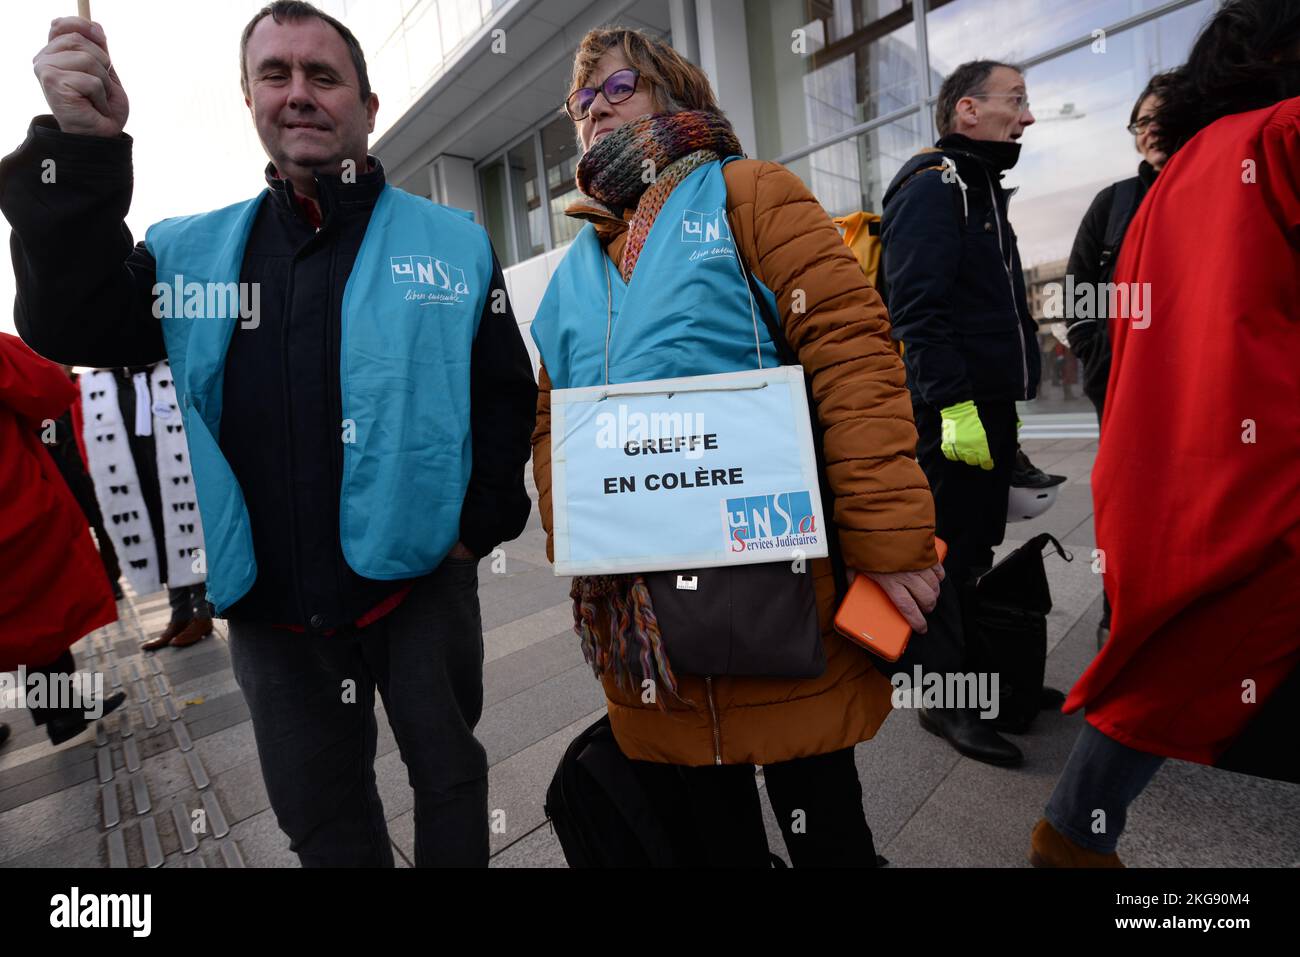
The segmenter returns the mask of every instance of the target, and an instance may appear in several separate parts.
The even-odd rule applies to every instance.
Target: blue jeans
[[[1046,817],[1056,830],[1080,846],[1101,853],[1114,853],[1125,825],[1128,807],[1147,785],[1164,761],[1164,757],[1135,750],[1112,739],[1086,722],[1046,807]],[[1104,811],[1104,818],[1097,815],[1096,811]]]
[[[233,673],[249,705],[261,767],[271,805],[303,866],[393,866],[394,861],[374,771],[377,744],[376,687],[380,694],[415,796],[415,862],[417,866],[486,866],[488,858],[487,766],[485,750],[472,734],[482,712],[484,651],[477,588],[477,562],[449,560],[418,581],[397,609],[365,628],[347,628],[331,636],[314,637],[264,625],[229,621]]]

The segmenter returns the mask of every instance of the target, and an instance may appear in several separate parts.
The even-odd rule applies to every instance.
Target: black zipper
[[[301,245],[291,261],[286,286],[281,335],[281,382],[285,432],[285,484],[287,495],[289,526],[289,549],[293,580],[293,590],[298,611],[298,619],[310,627],[310,621],[304,610],[301,577],[297,551],[298,545],[296,506],[293,485],[294,462],[293,455],[293,434],[291,401],[289,388],[288,347],[289,330],[293,317],[294,279],[303,247]]]
[[[328,457],[333,485],[339,492],[339,503],[334,519],[339,547],[332,561],[341,611],[344,605],[345,585],[340,562],[342,554],[342,529],[340,520],[342,505],[342,477],[339,463],[342,457],[342,423],[343,413],[341,401],[341,346],[343,317],[340,303],[337,333],[332,318],[334,313],[335,267],[337,262],[338,248],[336,243],[330,254],[327,272],[326,350],[326,367],[324,371],[328,390],[325,412],[327,434],[333,434],[335,444]],[[337,408],[339,412],[338,420],[331,424],[332,411]],[[318,235],[327,227],[323,219]],[[334,345],[337,339],[339,353],[336,358]]]

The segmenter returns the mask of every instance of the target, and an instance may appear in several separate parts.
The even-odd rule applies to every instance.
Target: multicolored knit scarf
[[[730,124],[722,115],[704,111],[685,111],[671,114],[651,114],[631,121],[603,137],[584,154],[576,170],[576,181],[581,192],[616,212],[635,205],[619,267],[623,281],[629,281],[650,228],[672,190],[694,170],[707,163],[743,152]]]
[[[577,187],[590,199],[583,206],[603,208],[617,217],[627,208],[635,206],[618,269],[624,281],[629,281],[653,223],[673,189],[701,165],[744,152],[729,122],[719,114],[702,111],[647,115],[629,122],[605,136],[585,153],[576,170]],[[612,674],[618,687],[633,691],[645,677],[668,695],[678,698],[676,678],[668,661],[644,576],[639,575],[575,576],[570,594],[574,604],[575,631],[581,639],[583,654],[597,676]],[[602,615],[607,623],[608,642],[602,644],[597,638],[597,624]],[[656,692],[655,699],[661,709],[666,708],[666,697]]]

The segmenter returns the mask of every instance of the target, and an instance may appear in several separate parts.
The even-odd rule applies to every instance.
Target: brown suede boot
[[[212,631],[212,619],[205,617],[197,617],[188,622],[181,633],[171,640],[171,646],[175,648],[183,648],[194,644],[209,636]]]
[[[1083,848],[1060,833],[1044,818],[1038,822],[1032,834],[1029,861],[1033,867],[1066,868],[1124,868],[1116,852],[1105,854]]]
[[[169,645],[185,629],[189,622],[183,621],[179,622],[171,621],[160,635],[142,644],[141,649],[146,652],[153,652]]]

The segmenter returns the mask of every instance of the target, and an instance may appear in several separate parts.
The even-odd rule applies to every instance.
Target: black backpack
[[[1138,194],[1140,182],[1139,177],[1132,177],[1115,183],[1108,215],[1107,224],[1099,257],[1099,277],[1101,282],[1110,282],[1113,278],[1116,260],[1129,225],[1136,214],[1140,199]]]
[[[628,758],[619,750],[607,714],[579,734],[567,749],[548,788],[544,806],[570,867],[673,867],[671,843],[661,821],[636,778]]]
[[[697,866],[689,858],[690,834],[671,834],[663,810],[653,803],[638,780],[632,763],[618,747],[607,714],[579,734],[566,750],[547,791],[544,809],[561,844],[568,865],[573,868],[629,868]],[[773,868],[787,868],[786,861],[771,851],[767,856]],[[668,800],[686,802],[690,799],[684,790]],[[878,867],[889,863],[882,857],[876,856]]]
[[[1139,191],[1140,181],[1137,176],[1115,183],[1098,261],[1098,278],[1100,283],[1108,283],[1113,280],[1117,258],[1128,228],[1137,211],[1141,198]],[[1108,320],[1104,319],[1097,323],[1094,344],[1090,349],[1084,366],[1085,392],[1100,409],[1103,403],[1111,361],[1111,346]]]

